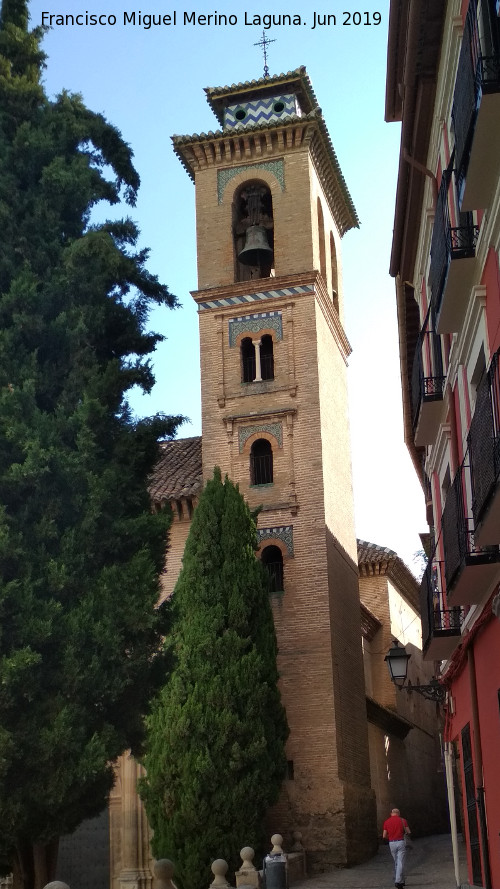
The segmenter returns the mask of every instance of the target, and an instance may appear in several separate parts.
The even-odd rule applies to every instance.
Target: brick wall
[[[396,582],[389,575],[392,567],[375,565],[370,569],[362,569],[359,588],[362,602],[382,624],[367,648],[367,669],[370,674],[370,696],[391,714],[397,714],[407,723],[406,735],[404,725],[391,727],[390,721],[385,727],[371,723],[369,727],[369,743],[371,782],[376,797],[378,834],[381,835],[383,823],[393,806],[397,806],[408,820],[412,831],[416,835],[438,833],[449,829],[446,809],[444,772],[440,748],[440,733],[443,725],[434,705],[415,692],[410,695],[404,690],[398,690],[390,680],[384,657],[391,645],[395,628],[397,638],[405,644],[411,656],[409,671],[413,684],[427,684],[432,676],[433,665],[423,661],[421,649],[414,644],[420,637],[420,620],[414,608],[401,593]],[[414,595],[418,584],[413,579]]]
[[[286,755],[293,765],[293,778],[286,781],[282,799],[270,817],[270,829],[285,832],[300,828],[312,868],[358,860],[372,852],[375,834],[374,799],[371,791],[363,672],[347,402],[346,361],[350,349],[339,319],[343,309],[339,235],[306,144],[283,155],[284,188],[265,166],[236,173],[225,186],[221,201],[217,194],[217,170],[208,168],[196,174],[199,290],[193,296],[199,304],[265,291],[307,287],[308,291],[234,307],[220,306],[200,309],[200,341],[202,390],[203,475],[210,478],[216,464],[236,482],[252,508],[262,504],[258,527],[293,526],[293,556],[284,558],[285,594],[273,599],[282,692],[291,731]],[[276,278],[236,284],[232,228],[234,195],[245,180],[258,178],[269,186],[272,195]],[[229,320],[247,313],[282,312],[282,340],[263,321],[261,332],[273,335],[275,380],[257,384],[242,383],[239,340],[230,345]],[[272,486],[250,486],[250,449],[257,437],[272,443],[274,470]],[[324,279],[313,270],[320,268],[318,198],[321,204],[325,242]],[[332,265],[336,266],[339,292],[334,302]],[[330,256],[330,240],[335,244],[335,263]]]
[[[165,570],[161,578],[161,601],[163,601],[171,595],[180,572],[185,545],[189,533],[190,525],[190,518],[183,503],[183,511],[180,517],[174,514],[173,520],[169,532],[169,545],[166,562]]]

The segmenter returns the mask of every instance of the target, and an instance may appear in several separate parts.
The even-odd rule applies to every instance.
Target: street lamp
[[[439,683],[437,679],[433,678],[428,685],[413,685],[407,678],[408,662],[411,656],[406,651],[405,646],[400,646],[398,640],[393,640],[392,646],[385,658],[388,666],[391,681],[399,688],[405,688],[408,693],[415,691],[428,700],[443,703],[445,699],[446,691],[445,687]]]

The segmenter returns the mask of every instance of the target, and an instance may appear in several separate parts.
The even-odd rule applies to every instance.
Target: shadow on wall
[[[367,860],[375,854],[378,848],[375,793],[371,787],[366,704],[363,661],[361,643],[361,621],[358,570],[357,565],[328,528],[325,527],[330,601],[330,618],[332,638],[332,657],[339,777],[344,783],[346,826],[347,864],[353,864]]]
[[[392,807],[397,806],[408,820],[413,836],[424,836],[449,832],[450,828],[447,808],[446,783],[440,731],[441,717],[436,711],[436,704],[426,700],[414,692],[410,694],[403,688],[397,696],[399,714],[413,726],[403,738],[386,732],[378,743],[383,743],[387,778],[385,793],[387,804],[387,817]],[[415,666],[425,669],[421,664],[422,653],[412,645],[406,645]],[[427,682],[427,678],[420,673],[420,681]],[[419,684],[417,676],[413,684]]]

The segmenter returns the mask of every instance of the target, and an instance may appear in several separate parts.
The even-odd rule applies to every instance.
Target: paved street
[[[436,887],[436,889],[455,889],[456,885],[454,870],[450,835],[438,835],[413,840],[414,849],[408,852],[406,884],[407,889],[422,889],[422,887]],[[340,868],[295,884],[293,889],[393,889],[393,862],[388,846],[381,846],[376,856],[368,862],[347,869]],[[460,840],[460,876],[461,884],[467,883],[464,845]]]

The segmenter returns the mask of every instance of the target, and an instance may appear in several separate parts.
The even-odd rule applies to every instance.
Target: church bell
[[[264,226],[258,225],[250,225],[246,231],[245,244],[243,248],[238,255],[238,260],[245,265],[252,266],[261,266],[272,261],[273,251],[269,244],[266,230]]]

